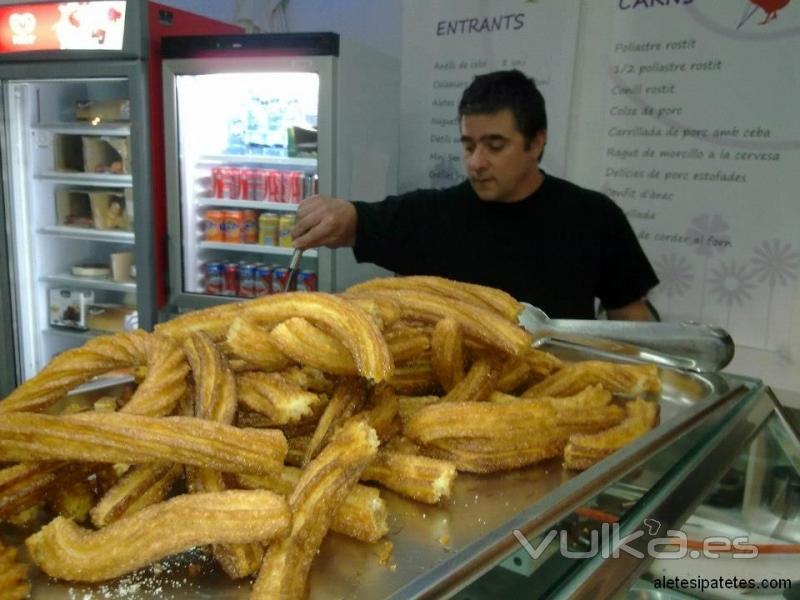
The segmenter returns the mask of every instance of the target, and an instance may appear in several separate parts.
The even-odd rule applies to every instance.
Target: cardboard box
[[[134,220],[132,194],[130,189],[116,191],[95,191],[89,192],[90,204],[94,227],[101,230],[111,230],[134,231]]]
[[[76,120],[92,121],[96,120],[103,121],[130,121],[130,101],[127,99],[117,99],[119,100],[98,101],[88,100],[78,101],[76,104]]]
[[[136,309],[134,308],[113,304],[92,304],[87,307],[86,326],[91,330],[96,331],[117,332],[130,331],[137,328],[138,324],[137,313]]]
[[[83,170],[88,173],[131,174],[129,146],[128,139],[124,137],[94,136],[82,136],[83,154]]]
[[[93,192],[86,190],[56,190],[56,224],[76,227],[93,228],[95,222],[90,197]]]
[[[94,293],[90,291],[74,290],[66,288],[54,288],[49,290],[49,321],[52,326],[64,327],[87,330],[87,312],[88,306],[94,303]]]
[[[52,141],[54,154],[54,170],[62,172],[82,172],[84,169],[84,160],[82,136],[78,135],[62,134],[55,134]]]

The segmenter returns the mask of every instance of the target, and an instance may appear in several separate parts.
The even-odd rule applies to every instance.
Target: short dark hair
[[[504,109],[510,109],[515,119],[517,128],[529,144],[538,132],[547,129],[547,122],[544,99],[533,80],[517,69],[505,71],[498,71],[476,76],[473,81],[464,91],[458,107],[459,121],[464,115],[496,113]]]

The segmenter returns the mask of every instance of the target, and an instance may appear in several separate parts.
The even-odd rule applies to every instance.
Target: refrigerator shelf
[[[98,230],[85,228],[66,226],[48,226],[37,230],[40,234],[57,236],[67,238],[94,241],[129,244],[135,244],[135,236],[133,232],[109,230]]]
[[[254,253],[287,256],[291,256],[294,252],[294,248],[288,247],[280,247],[267,245],[251,244],[243,244],[219,242],[211,242],[203,241],[198,244],[200,249],[206,249],[248,253]],[[306,250],[303,254],[303,258],[317,258],[317,250]]]
[[[114,136],[130,136],[130,123],[117,123],[103,122],[95,127],[86,121],[80,123],[65,123],[43,124],[39,125],[33,128],[44,131],[56,134],[83,135]]]
[[[220,199],[202,196],[198,196],[195,203],[199,206],[215,206],[231,208],[284,211],[293,212],[297,211],[298,204],[282,203],[262,201],[240,200]]]
[[[316,158],[292,157],[287,157],[263,155],[255,155],[243,154],[239,155],[229,154],[221,154],[217,155],[204,155],[198,158],[198,163],[203,164],[230,164],[234,163],[239,164],[245,163],[252,164],[267,165],[279,167],[290,167],[312,172],[316,171],[318,162]]]
[[[91,278],[74,276],[68,273],[61,273],[56,275],[42,276],[41,280],[48,283],[72,286],[83,288],[111,291],[126,292],[136,292],[136,282],[120,282],[109,279],[95,279]]]
[[[101,173],[95,173],[46,171],[36,175],[35,179],[51,181],[58,184],[71,185],[79,185],[91,187],[123,187],[128,188],[133,186],[133,180],[131,175],[121,175]]]

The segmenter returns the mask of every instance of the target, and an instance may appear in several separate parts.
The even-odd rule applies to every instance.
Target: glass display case
[[[660,402],[662,424],[584,472],[567,471],[557,458],[525,469],[488,475],[458,474],[451,497],[435,506],[416,503],[382,489],[389,513],[391,552],[387,559],[386,541],[369,544],[329,533],[315,561],[310,576],[310,598],[456,598],[470,600],[494,598],[640,598],[700,596],[698,587],[734,577],[746,582],[750,593],[783,595],[789,588],[798,550],[800,447],[796,434],[770,389],[758,380],[722,374],[698,374],[661,368],[662,392],[649,400]],[[32,567],[33,598],[93,597],[95,593],[131,598],[250,597],[250,585],[229,580],[202,551],[191,551],[103,585],[74,585],[50,580]],[[551,347],[554,352],[573,361],[592,357],[573,348]],[[731,598],[717,590],[703,589],[702,598]],[[23,534],[6,529],[3,537],[20,544]],[[781,590],[764,588],[783,585]]]

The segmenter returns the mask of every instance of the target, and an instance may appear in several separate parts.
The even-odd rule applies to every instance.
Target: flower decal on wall
[[[753,272],[759,283],[766,283],[769,287],[769,295],[767,305],[767,312],[764,331],[765,346],[769,346],[769,334],[770,324],[773,308],[774,293],[777,286],[785,287],[792,281],[796,280],[800,266],[800,252],[795,251],[790,243],[777,239],[764,241],[754,248],[754,256],[750,259],[753,266]]]
[[[656,292],[667,295],[667,301],[666,312],[668,315],[671,311],[671,302],[674,296],[682,297],[691,287],[692,283],[695,279],[692,266],[688,259],[673,253],[660,255],[652,264],[659,278],[660,282]]]
[[[740,307],[744,305],[744,301],[752,299],[752,291],[757,287],[753,281],[754,273],[748,270],[747,265],[737,265],[735,258],[727,262],[720,262],[719,268],[712,268],[712,273],[709,279],[710,291],[717,301],[727,306],[726,328],[730,321],[731,308],[735,304]]]

